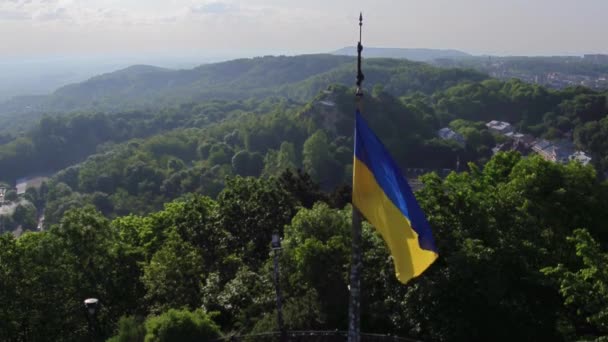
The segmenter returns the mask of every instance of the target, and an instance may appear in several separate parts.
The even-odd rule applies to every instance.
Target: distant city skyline
[[[513,0],[509,1],[487,0],[378,0],[374,1],[350,0],[321,1],[269,0],[228,1],[174,0],[4,0],[0,2],[0,58],[33,58],[71,56],[138,55],[154,54],[183,55],[246,56],[264,54],[290,54],[328,52],[353,44],[357,40],[356,21],[359,11],[363,11],[365,19],[364,45],[378,47],[455,49],[473,54],[510,55],[581,55],[587,53],[608,53],[603,33],[608,32],[608,23],[603,17],[608,11],[608,2],[603,0],[566,1],[562,0]]]

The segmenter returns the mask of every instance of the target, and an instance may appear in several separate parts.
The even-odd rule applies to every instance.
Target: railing
[[[281,332],[272,332],[239,336],[228,336],[215,340],[217,342],[275,342],[342,342],[347,340],[347,331],[339,331],[290,331],[285,333],[285,339],[281,340]],[[361,333],[361,342],[418,342],[417,340],[395,336],[376,334],[369,334]]]

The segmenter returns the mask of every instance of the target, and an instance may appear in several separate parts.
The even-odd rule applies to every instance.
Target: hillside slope
[[[414,61],[422,61],[424,62],[442,58],[456,58],[471,57],[471,55],[458,50],[446,49],[407,48],[388,48],[366,47],[364,49],[366,58],[391,58],[406,59]],[[331,53],[337,55],[355,56],[357,49],[353,46],[345,47],[336,51]]]
[[[307,101],[331,83],[354,84],[354,57],[327,55],[305,55],[290,57],[283,56],[273,57],[268,56],[249,59],[241,59],[206,65],[186,70],[172,70],[148,66],[134,66],[114,72],[94,77],[84,82],[65,86],[48,96],[28,97],[19,97],[0,105],[0,116],[8,114],[23,114],[42,112],[48,113],[81,110],[98,110],[111,112],[120,110],[156,107],[212,99],[237,100],[255,97],[283,96],[303,102]],[[364,62],[367,74],[366,85],[371,88],[378,83],[385,85],[385,90],[400,95],[414,89],[425,92],[425,84],[429,91],[444,88],[465,80],[478,81],[488,77],[482,73],[466,70],[446,70],[419,63],[404,60],[370,59]]]

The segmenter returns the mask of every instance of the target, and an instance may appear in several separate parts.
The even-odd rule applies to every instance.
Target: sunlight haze
[[[2,0],[0,4],[0,33],[4,39],[0,51],[4,58],[55,55],[76,55],[118,53],[135,53],[229,51],[247,50],[295,53],[331,51],[356,42],[356,16],[363,10],[365,18],[364,42],[369,46],[457,49],[477,54],[528,55],[576,54],[608,51],[603,40],[608,24],[603,18],[608,8],[608,3],[601,0],[565,1],[561,0],[511,1],[486,0],[380,1],[260,0],[237,1],[151,0],[145,1],[125,0]]]

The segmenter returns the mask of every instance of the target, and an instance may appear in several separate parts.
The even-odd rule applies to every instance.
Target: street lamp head
[[[272,249],[276,250],[281,249],[281,241],[279,233],[276,231],[274,231],[272,235],[272,239],[271,246],[272,244]]]
[[[89,298],[84,300],[84,305],[87,310],[89,314],[89,315],[94,316],[96,313],[99,307],[99,300],[96,298]]]

